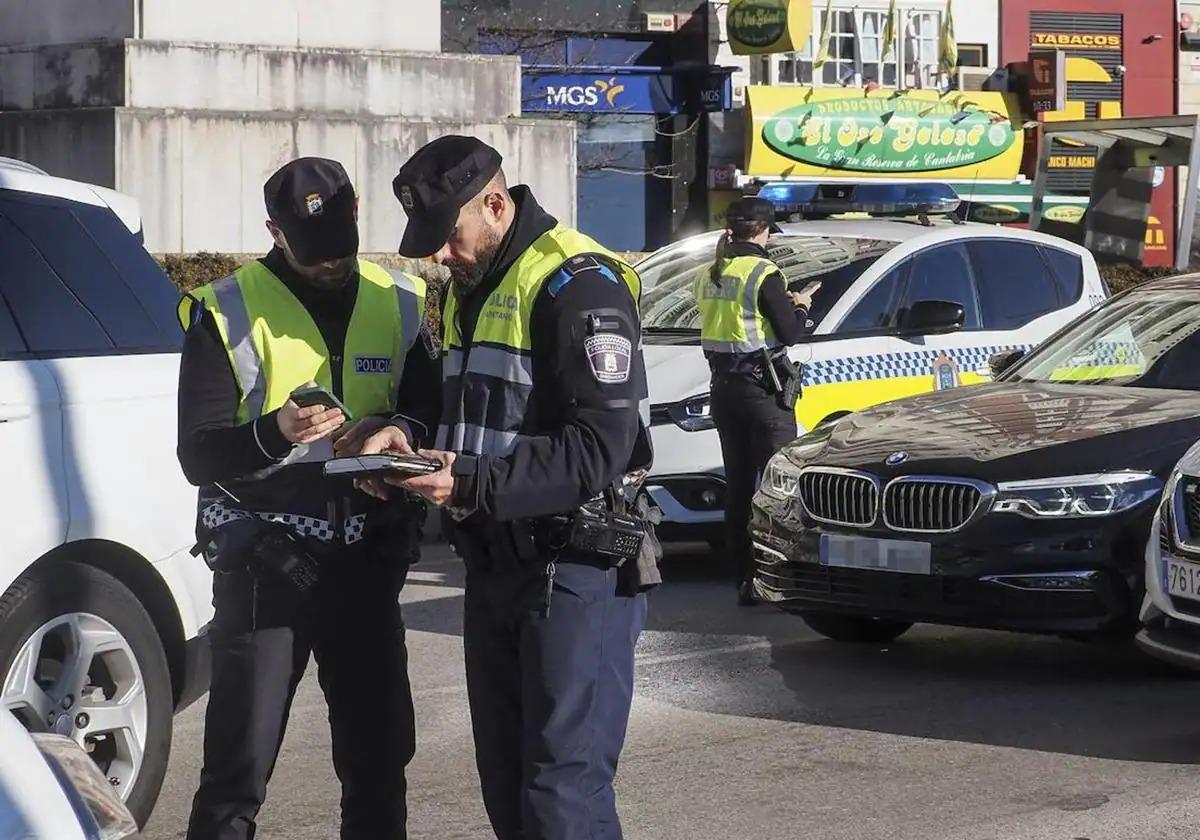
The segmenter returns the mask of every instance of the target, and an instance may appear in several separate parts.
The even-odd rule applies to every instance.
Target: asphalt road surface
[[[1013,634],[921,627],[887,646],[848,646],[820,639],[795,618],[764,607],[740,610],[719,566],[703,557],[673,554],[666,565],[668,581],[652,598],[648,626],[639,646],[637,696],[617,784],[626,837],[648,840],[692,840],[747,837],[822,840],[1183,840],[1200,837],[1200,678],[1181,676],[1141,658],[1137,652]],[[420,742],[410,773],[411,838],[490,838],[477,787],[462,666],[462,570],[446,549],[434,546],[413,573],[403,595]],[[300,687],[277,771],[260,820],[259,837],[310,840],[336,838],[339,793],[329,758],[329,726],[313,668]],[[182,837],[199,766],[204,701],[177,718],[168,779],[145,836],[150,840]],[[389,714],[372,703],[370,674],[363,674],[363,715]]]

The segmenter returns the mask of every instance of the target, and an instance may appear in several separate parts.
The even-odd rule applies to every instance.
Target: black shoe
[[[759,601],[755,594],[752,584],[747,581],[740,584],[738,588],[737,600],[738,606],[752,606],[757,605]]]

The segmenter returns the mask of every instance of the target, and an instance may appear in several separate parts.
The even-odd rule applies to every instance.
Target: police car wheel
[[[823,613],[803,613],[801,617],[809,627],[818,633],[835,641],[857,643],[884,643],[892,641],[900,636],[913,626],[911,622],[906,622]]]
[[[31,731],[56,733],[72,737],[88,751],[141,825],[147,820],[160,791],[169,756],[173,710],[170,675],[163,647],[150,616],[132,592],[110,574],[82,564],[63,562],[43,566],[20,577],[0,599],[0,704],[12,711]]]

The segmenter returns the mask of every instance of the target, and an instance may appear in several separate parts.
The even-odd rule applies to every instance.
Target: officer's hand
[[[289,399],[280,409],[276,415],[279,428],[284,437],[293,444],[310,444],[329,436],[344,424],[346,419],[340,408],[331,408],[321,405],[301,407]]]
[[[405,432],[396,426],[388,424],[373,432],[363,443],[359,454],[366,455],[385,453],[413,454],[413,450]],[[373,497],[383,500],[389,499],[389,489],[386,483],[378,478],[355,479],[354,485],[361,491]]]
[[[451,498],[454,487],[454,480],[451,469],[456,457],[454,453],[434,450],[420,450],[419,455],[436,459],[442,462],[443,468],[439,471],[430,475],[420,476],[401,481],[387,479],[388,483],[397,485],[422,496],[436,506],[444,506]]]
[[[817,282],[799,292],[789,292],[788,295],[795,307],[803,307],[811,310],[813,299],[821,287],[821,283]]]
[[[335,433],[333,445],[335,455],[339,457],[351,457],[361,453],[361,449],[367,438],[380,429],[389,424],[386,418],[374,416],[367,416],[344,426]]]

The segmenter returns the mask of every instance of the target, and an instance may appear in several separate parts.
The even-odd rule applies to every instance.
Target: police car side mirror
[[[947,301],[931,300],[916,301],[906,310],[901,313],[899,328],[901,335],[930,335],[954,332],[961,329],[964,323],[964,310],[960,304]]]
[[[993,379],[997,379],[1003,373],[1011,368],[1026,355],[1026,351],[1019,349],[996,352],[989,357],[989,369],[992,375]]]

